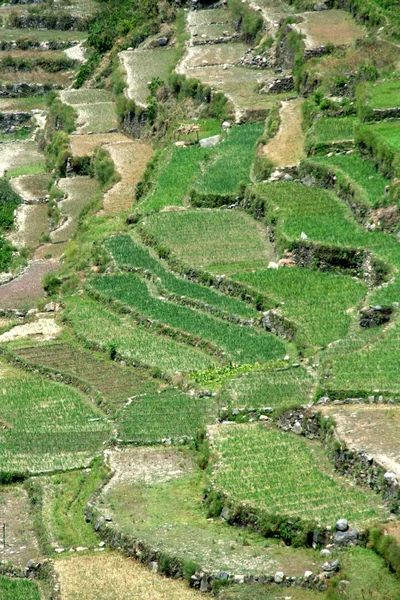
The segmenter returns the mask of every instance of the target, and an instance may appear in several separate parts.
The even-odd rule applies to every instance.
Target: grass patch
[[[273,297],[281,305],[279,312],[296,324],[296,342],[303,346],[325,346],[332,341],[346,336],[351,320],[348,310],[358,304],[366,293],[367,289],[366,285],[347,276],[299,268],[282,268],[278,270],[272,269],[243,273],[233,276],[233,278],[249,285],[258,291]]]
[[[156,214],[149,216],[143,221],[144,229],[159,240],[160,244],[169,248],[186,264],[218,273],[230,273],[241,270],[266,267],[270,260],[274,260],[274,252],[265,232],[255,221],[242,212],[221,210],[189,210]],[[179,230],[179,237],[175,234]]]
[[[164,372],[171,373],[178,371],[188,371],[206,368],[214,364],[217,360],[193,347],[178,342],[168,337],[153,334],[140,327],[131,324],[104,308],[95,301],[80,297],[78,298],[70,298],[66,303],[66,316],[77,335],[87,343],[95,346],[107,352],[116,351],[125,359],[147,365],[158,367]]]
[[[34,582],[22,579],[13,579],[1,576],[0,577],[0,595],[3,600],[41,600],[41,595],[39,589],[36,583]]]
[[[368,88],[368,92],[370,97],[369,104],[375,109],[385,109],[397,107],[400,107],[400,79],[392,79],[394,80],[389,80],[382,83],[376,83]]]
[[[371,127],[375,133],[377,133],[379,137],[383,138],[385,141],[397,151],[400,151],[400,122],[396,121],[391,122],[381,122],[368,126]]]
[[[197,398],[184,393],[177,389],[167,389],[155,394],[148,394],[134,397],[120,412],[118,416],[118,422],[119,438],[125,441],[145,444],[150,443],[156,443],[168,438],[173,440],[182,438],[186,436],[194,438],[199,430],[204,426],[215,408],[214,404],[210,398]]]
[[[39,42],[46,41],[81,41],[87,38],[87,33],[73,30],[69,31],[63,31],[48,29],[49,30],[23,28],[23,29],[3,27],[1,30],[1,38],[3,42],[13,41],[17,41],[22,38]]]
[[[257,409],[267,407],[280,408],[299,406],[309,403],[311,394],[316,382],[303,367],[298,368],[282,369],[274,371],[264,370],[251,372],[229,382],[219,396],[219,404],[230,409],[252,408]]]
[[[119,235],[109,238],[105,243],[107,249],[111,252],[113,257],[119,265],[128,265],[128,266],[149,271],[159,279],[161,287],[171,294],[190,300],[198,301],[226,312],[241,315],[247,317],[257,317],[257,311],[243,302],[233,297],[223,295],[212,289],[178,277],[167,269],[162,262],[152,257],[148,249],[140,245],[127,235]]]
[[[238,502],[245,502],[270,514],[287,515],[291,517],[299,517],[305,520],[315,520],[324,526],[331,525],[339,518],[345,517],[354,525],[365,525],[386,516],[375,493],[360,490],[334,475],[333,469],[320,444],[259,424],[223,426],[214,435],[214,442],[219,464],[214,479],[216,487]]]
[[[116,299],[133,308],[135,313],[173,328],[190,334],[201,340],[205,340],[214,344],[222,350],[226,359],[241,363],[265,362],[279,358],[285,353],[285,346],[279,339],[274,336],[251,327],[244,327],[218,319],[190,308],[154,297],[150,293],[146,282],[136,275],[124,274],[120,275],[96,277],[90,282],[94,289],[111,298]]]
[[[92,464],[90,469],[68,473],[63,473],[39,479],[44,491],[43,514],[50,541],[60,547],[67,548],[81,546],[93,547],[98,545],[101,540],[93,529],[92,525],[86,522],[84,515],[84,509],[89,499],[101,484],[107,475],[107,471],[102,463],[102,459],[98,459]]]

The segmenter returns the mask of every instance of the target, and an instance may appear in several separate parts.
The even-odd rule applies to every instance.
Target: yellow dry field
[[[322,414],[332,416],[336,423],[336,432],[340,439],[344,440],[349,448],[353,448],[364,451],[371,455],[389,471],[393,472],[400,478],[399,438],[400,434],[400,410],[397,406],[379,405],[352,405],[327,406],[321,409]]]
[[[301,159],[305,158],[304,143],[304,135],[301,125],[301,107],[303,99],[282,102],[280,112],[281,123],[278,131],[275,137],[270,140],[263,148],[262,150],[271,160],[275,166],[292,166],[298,164]]]
[[[153,151],[151,146],[145,143],[125,138],[126,141],[110,144],[104,146],[109,152],[121,179],[105,194],[103,204],[103,213],[109,215],[113,215],[130,210],[134,199],[136,185],[143,175],[147,164],[151,157]]]
[[[125,558],[118,554],[108,552],[104,554],[73,556],[55,562],[55,566],[60,582],[62,600],[194,600],[200,597],[200,593],[188,588],[185,582],[168,579],[151,572],[145,567],[132,559]]]
[[[305,42],[307,48],[314,48],[323,45],[331,44],[336,45],[348,45],[354,42],[355,40],[364,36],[364,30],[356,22],[348,12],[341,10],[318,11],[302,13],[300,16],[304,19],[297,27],[306,37]]]

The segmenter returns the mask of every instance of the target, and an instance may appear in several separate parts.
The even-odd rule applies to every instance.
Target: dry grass
[[[235,64],[245,53],[248,49],[248,46],[242,43],[234,43],[230,44],[220,44],[205,46],[192,46],[188,47],[184,58],[179,68],[185,70],[197,67],[228,64]]]
[[[132,559],[125,558],[115,553],[107,553],[99,555],[72,556],[66,559],[55,561],[55,567],[60,579],[63,600],[190,600],[198,598],[200,594],[188,588],[184,582],[167,579],[150,571]]]
[[[135,186],[141,178],[152,155],[153,150],[149,144],[125,138],[123,142],[112,144],[106,146],[115,164],[117,170],[122,179],[110,189],[104,196],[103,209],[105,214],[112,215],[130,210],[134,199],[135,190]]]
[[[277,166],[290,166],[298,164],[301,159],[305,158],[304,143],[304,134],[301,127],[301,107],[303,100],[299,99],[286,102],[282,102],[282,107],[280,111],[281,123],[277,134],[268,144],[263,147],[263,151],[273,162]]]
[[[331,415],[336,422],[336,430],[339,437],[347,442],[348,447],[366,451],[382,464],[390,471],[394,472],[400,477],[399,437],[400,429],[400,412],[398,407],[356,405],[345,405],[341,406],[332,406],[321,409],[324,415]]]
[[[55,73],[47,72],[39,68],[29,71],[25,71],[22,73],[18,71],[9,71],[1,73],[1,83],[6,84],[14,84],[23,82],[28,83],[48,85],[55,85],[57,88],[68,87],[73,79],[75,71],[60,71]]]
[[[14,223],[15,230],[9,235],[9,239],[16,245],[21,247],[30,248],[37,246],[43,234],[48,234],[49,230],[49,218],[47,212],[47,205],[42,203],[29,205],[23,204],[18,207]]]
[[[25,175],[11,179],[10,183],[14,190],[27,202],[42,199],[48,194],[49,186],[51,179],[50,175],[46,173],[41,174]]]
[[[352,44],[355,40],[364,36],[364,31],[347,12],[340,10],[329,10],[331,11],[312,12],[302,13],[301,15],[305,20],[298,24],[298,29],[307,36],[305,42],[307,48],[312,48],[327,44],[342,45]]]
[[[26,141],[22,142],[8,142],[0,143],[0,177],[3,176],[5,170],[13,169],[34,163],[44,163],[44,157],[38,150],[34,142]]]

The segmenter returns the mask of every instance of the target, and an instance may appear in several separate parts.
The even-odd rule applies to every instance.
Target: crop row
[[[94,277],[91,282],[94,289],[107,296],[118,300],[132,308],[137,314],[195,336],[199,339],[214,343],[223,350],[227,359],[237,362],[266,362],[283,356],[285,352],[285,347],[282,341],[276,337],[252,327],[241,326],[221,320],[188,307],[180,305],[154,297],[150,293],[145,281],[138,276],[133,274]]]

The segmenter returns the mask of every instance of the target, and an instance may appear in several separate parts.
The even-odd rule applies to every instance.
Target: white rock
[[[307,570],[307,572],[306,570],[303,577],[306,582],[313,574],[312,571]]]
[[[275,262],[271,261],[271,263],[270,261],[267,268],[270,269],[278,269],[279,267],[279,265]]]
[[[300,238],[304,240],[308,239],[308,237],[305,232],[301,232]]]
[[[274,582],[277,583],[281,583],[284,581],[285,577],[284,573],[281,571],[279,571],[275,573],[274,578]]]

